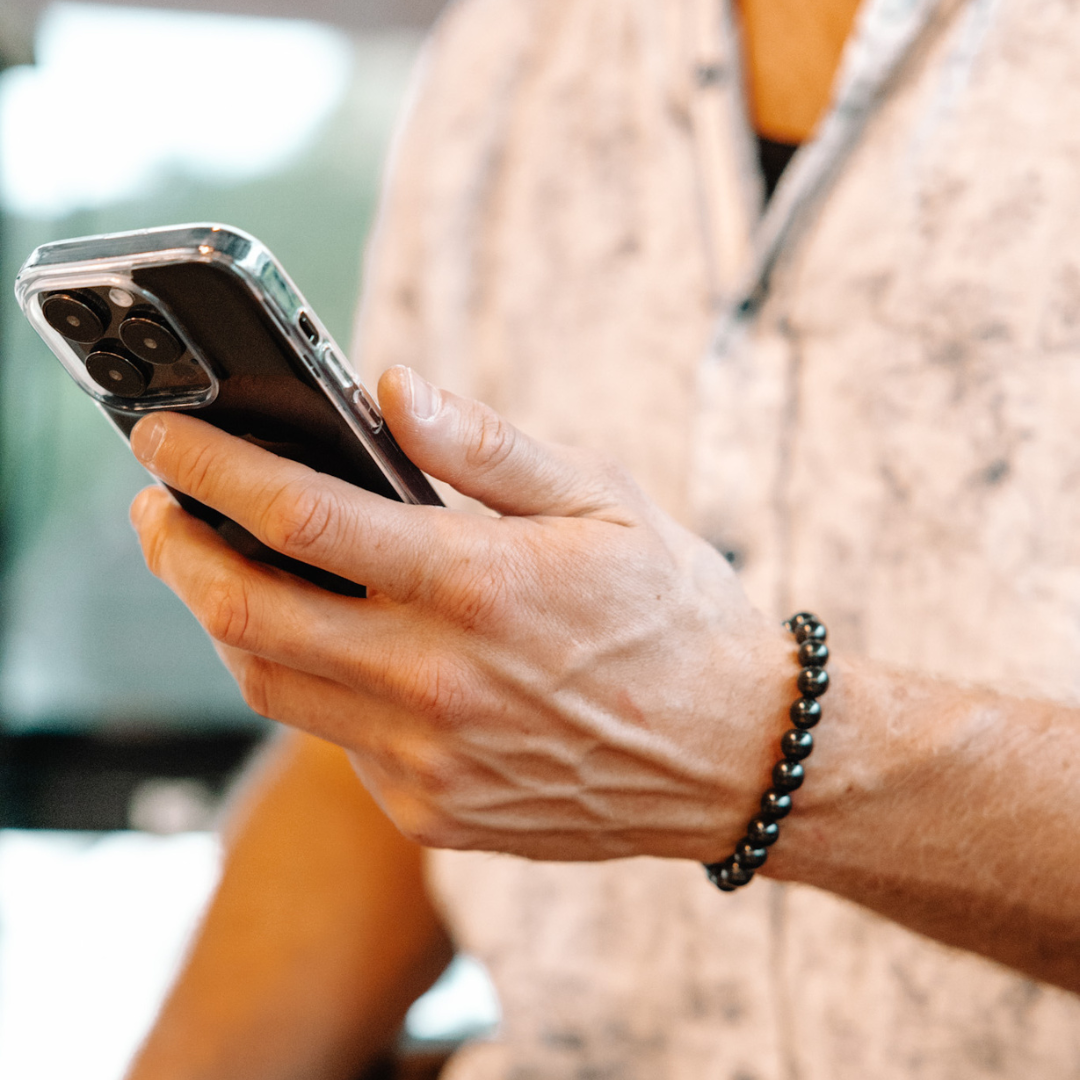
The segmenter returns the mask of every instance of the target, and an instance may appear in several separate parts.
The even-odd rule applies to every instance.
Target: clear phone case
[[[165,409],[186,412],[266,449],[389,498],[415,504],[442,505],[427,479],[396,444],[378,409],[338,347],[279,263],[258,240],[239,230],[216,224],[196,224],[74,239],[41,246],[30,256],[16,280],[16,296],[25,314],[67,370],[125,438],[145,413]],[[364,587],[271,551],[231,520],[175,490],[181,506],[212,525],[241,553],[282,568],[334,591],[364,596]]]
[[[177,310],[176,300],[153,286],[169,277],[165,270],[205,265],[216,268],[240,286],[271,330],[286,361],[299,363],[298,377],[312,379],[362,446],[397,498],[405,502],[436,505],[441,502],[424,476],[401,451],[383,423],[380,412],[342,352],[277,260],[258,240],[240,230],[219,224],[192,224],[60,241],[37,248],[28,259],[16,279],[15,295],[26,316],[81,388],[90,395],[125,436],[141,414],[165,407],[211,418],[226,379],[252,375],[233,371],[214,340],[227,330],[191,326],[187,311]],[[158,314],[182,346],[183,353],[168,365],[138,362],[115,332],[135,322],[129,313],[145,311]],[[82,343],[60,332],[64,319],[46,317],[47,305],[58,306],[57,296],[86,301],[103,326],[100,338]],[[139,395],[124,394],[123,369],[111,391],[108,374],[95,379],[87,362],[101,345],[147,372]],[[78,320],[81,311],[66,317]]]

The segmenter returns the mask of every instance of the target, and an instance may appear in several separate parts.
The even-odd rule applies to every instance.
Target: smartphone
[[[23,312],[66,369],[125,439],[141,416],[160,409],[185,412],[271,451],[391,499],[414,504],[442,505],[428,481],[397,445],[374,402],[323,325],[270,251],[250,234],[221,224],[193,224],[66,240],[43,245],[30,255],[16,279],[15,293]],[[186,511],[211,524],[236,550],[339,593],[364,596],[363,586],[274,552],[229,519],[188,496],[172,492]]]

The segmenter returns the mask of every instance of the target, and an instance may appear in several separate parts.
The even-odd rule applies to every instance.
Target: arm
[[[1080,781],[1080,710],[1046,702],[1017,699],[842,658],[829,662],[834,682],[823,701],[823,715],[805,789],[796,793],[794,810],[764,871],[778,878],[803,882],[842,895],[932,938],[984,955],[1038,978],[1080,993]]]
[[[133,509],[149,564],[186,601],[210,632],[254,708],[347,746],[366,784],[405,833],[431,846],[501,849],[534,858],[594,859],[643,854],[711,861],[730,853],[766,786],[795,689],[796,662],[791,637],[753,610],[725,559],[665,516],[611,465],[573,451],[534,443],[480,405],[436,392],[402,369],[385,376],[379,394],[397,439],[420,466],[504,515],[493,518],[391,503],[267,454],[179,415],[141,422],[131,443],[143,462],[167,482],[236,518],[272,547],[375,587],[368,601],[338,597],[244,560],[157,489],[143,493]],[[1080,715],[1074,710],[955,687],[838,657],[808,782],[765,871],[837,892],[948,943],[974,950],[1079,991],[1080,835],[1072,825],[1080,813]]]
[[[450,958],[452,948],[422,886],[421,850],[398,834],[363,789],[339,748],[295,732],[273,744],[240,797],[227,845],[223,878],[183,970],[128,1075],[128,1080],[270,1080],[303,1077],[313,1080],[352,1080],[391,1043],[411,1002],[428,987]]]

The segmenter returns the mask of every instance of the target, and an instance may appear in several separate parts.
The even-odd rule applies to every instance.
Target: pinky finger
[[[354,755],[354,764],[363,777],[365,770],[357,765],[362,761],[387,781],[381,787],[411,788],[439,777],[445,765],[442,755],[434,752],[430,741],[412,723],[409,714],[380,699],[323,677],[303,672],[215,641],[215,649],[234,678],[247,705],[261,715],[339,745]]]
[[[259,715],[308,732],[347,748],[364,752],[370,733],[381,728],[384,721],[380,715],[387,707],[367,695],[329,679],[297,670],[242,650],[214,642],[215,649],[236,682],[246,705]]]

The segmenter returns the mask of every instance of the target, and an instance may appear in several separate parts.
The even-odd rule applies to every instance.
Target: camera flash
[[[133,305],[133,297],[125,291],[119,288],[112,288],[109,292],[109,298],[117,307],[128,308]]]

